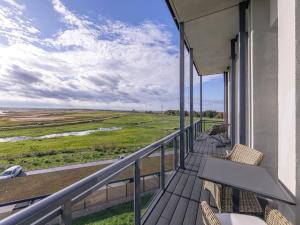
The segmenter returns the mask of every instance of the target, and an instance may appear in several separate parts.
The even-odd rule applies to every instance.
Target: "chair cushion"
[[[217,213],[216,216],[218,218],[222,225],[267,225],[267,223],[258,217],[245,215],[241,214],[227,213]]]

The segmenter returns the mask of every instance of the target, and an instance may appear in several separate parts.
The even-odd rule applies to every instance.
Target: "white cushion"
[[[241,214],[227,213],[219,213],[215,214],[220,221],[222,225],[267,225],[267,223],[258,217],[245,215]]]

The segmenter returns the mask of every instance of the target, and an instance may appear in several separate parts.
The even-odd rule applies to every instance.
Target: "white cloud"
[[[8,4],[14,7],[19,10],[24,10],[25,9],[25,5],[19,3],[15,0],[1,0],[4,2],[7,4]]]
[[[171,35],[162,24],[146,21],[134,26],[120,21],[107,20],[97,24],[80,15],[70,11],[58,0],[52,0],[53,9],[65,26],[59,29],[56,34],[49,38],[44,39],[39,36],[40,31],[32,23],[30,18],[26,18],[23,14],[26,7],[12,0],[5,0],[5,4],[0,8],[0,95],[0,103],[5,104],[9,103],[22,106],[38,106],[51,107],[55,106],[68,107],[128,109],[159,109],[162,104],[171,107],[177,107],[178,95],[178,56],[177,47],[172,44]],[[8,43],[1,44],[1,39]]]

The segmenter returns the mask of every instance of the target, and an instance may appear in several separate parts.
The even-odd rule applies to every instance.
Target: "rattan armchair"
[[[206,201],[202,201],[201,203],[201,207],[202,213],[203,223],[206,225],[221,225],[221,223],[210,207],[207,203]]]
[[[293,224],[289,222],[277,209],[273,209],[269,207],[267,207],[265,211],[265,220],[268,225],[291,225]]]
[[[220,221],[220,214],[215,214],[210,207],[206,201],[202,201],[200,206],[202,213],[202,218],[205,225],[222,225],[222,221]],[[267,207],[266,209],[264,221],[265,221],[265,224],[270,225],[294,225],[288,221],[278,210],[269,208]],[[251,216],[249,217],[244,217],[247,219],[255,219]]]
[[[262,153],[259,151],[244,145],[240,144],[236,144],[232,150],[226,157],[225,159],[230,160],[236,162],[243,163],[251,165],[260,165],[263,159],[263,153]]]
[[[233,193],[232,188],[227,187],[219,185],[209,181],[203,181],[203,187],[211,193],[215,200],[217,208],[218,208],[219,212],[225,212],[229,213],[233,212],[233,203],[232,199]],[[249,147],[241,144],[237,144],[227,155],[224,159],[229,160],[236,162],[243,163],[251,165],[260,165],[263,159],[263,153]],[[240,203],[239,206],[239,212],[241,213],[259,215],[263,215],[263,210],[260,205],[255,195],[249,192],[241,191],[239,194]]]
[[[226,145],[231,143],[229,139],[228,138],[228,132],[229,124],[223,123],[224,124],[213,125],[211,129],[208,133],[208,137],[215,140],[217,142],[211,142],[213,143],[217,143],[216,147],[222,147],[226,146]]]

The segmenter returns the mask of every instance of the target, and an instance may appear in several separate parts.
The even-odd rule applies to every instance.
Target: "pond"
[[[122,128],[118,127],[109,127],[105,128],[100,128],[92,130],[78,131],[71,132],[57,133],[40,136],[36,137],[24,136],[20,136],[10,137],[0,138],[0,142],[12,142],[28,140],[38,140],[54,138],[58,137],[77,136],[83,136],[91,134],[97,132],[103,132],[120,130]]]

